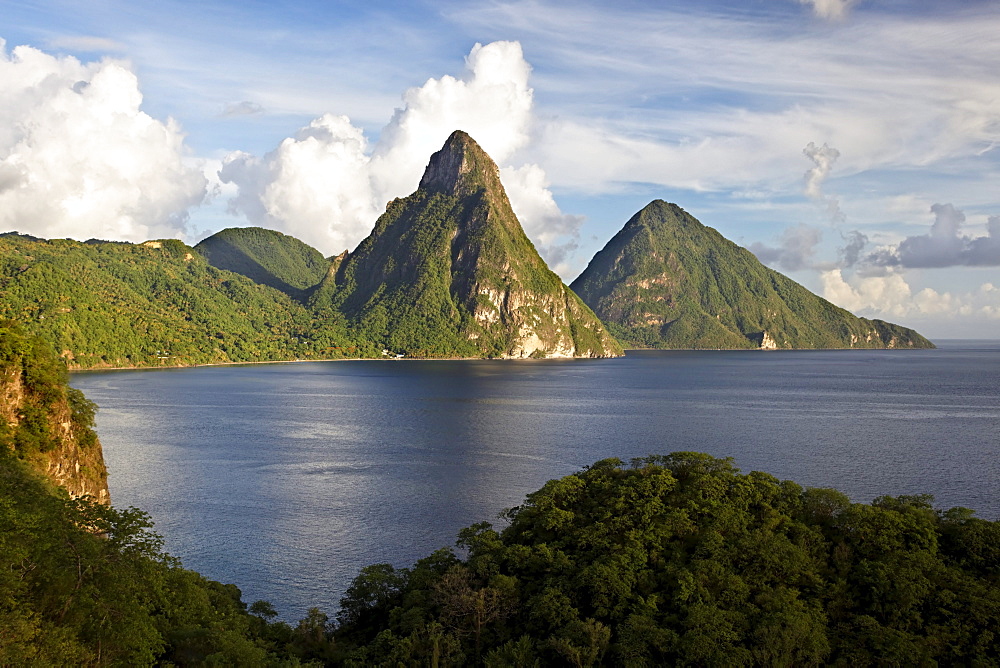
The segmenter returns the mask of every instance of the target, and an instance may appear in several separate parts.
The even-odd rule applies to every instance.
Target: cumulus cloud
[[[801,4],[811,6],[815,14],[822,18],[834,20],[845,18],[849,12],[860,0],[797,0]]]
[[[840,152],[824,143],[820,148],[811,141],[802,151],[815,165],[805,173],[805,193],[808,197],[824,204],[830,217],[833,222],[842,222],[845,218],[840,209],[838,198],[825,195],[822,189],[822,185],[832,171],[833,165],[840,156]]]
[[[208,184],[198,168],[186,162],[182,131],[173,120],[157,121],[140,110],[142,99],[135,74],[123,63],[107,60],[86,65],[71,57],[55,57],[30,47],[18,46],[9,55],[0,39],[0,230],[17,230],[44,237],[107,238],[141,241],[149,238],[182,236],[189,208],[202,202]]]
[[[348,118],[328,114],[314,120],[293,137],[285,139],[278,147],[261,158],[245,153],[236,153],[228,155],[219,174],[222,182],[239,184],[238,194],[230,200],[229,208],[232,213],[243,213],[250,221],[267,227],[278,228],[306,242],[334,253],[352,245],[368,232],[379,212],[374,199],[366,141],[361,130],[352,126]]]
[[[813,266],[812,260],[822,236],[821,230],[805,225],[800,225],[785,229],[777,246],[770,246],[757,241],[747,247],[762,263],[787,271],[796,271],[808,268]]]
[[[928,287],[915,292],[900,273],[891,272],[883,276],[856,276],[845,278],[840,268],[821,273],[823,296],[830,301],[853,312],[876,317],[972,317],[987,320],[1000,320],[1000,290],[991,283],[984,283],[975,291],[961,294],[938,291]]]
[[[1000,266],[1000,217],[994,215],[988,219],[986,236],[970,237],[962,234],[962,227],[966,220],[965,214],[950,204],[934,204],[930,209],[936,218],[928,234],[907,237],[895,247],[883,248],[869,255],[868,262],[878,267],[935,268],[957,266]]]
[[[528,83],[531,70],[517,42],[498,42],[474,46],[467,58],[463,77],[442,76],[403,93],[403,106],[397,110],[370,149],[361,130],[353,126],[348,118],[324,115],[261,159],[241,152],[228,156],[219,175],[223,182],[237,185],[240,193],[230,201],[230,212],[244,215],[253,223],[282,229],[330,253],[353,247],[370,231],[379,211],[393,198],[407,195],[415,190],[429,158],[456,128],[468,132],[502,167],[502,179],[514,209],[529,236],[539,244],[539,250],[553,263],[561,262],[573,247],[582,218],[561,214],[552,196],[545,173],[537,164],[517,164],[516,153],[528,142],[532,126],[533,93]]]
[[[561,212],[552,195],[545,172],[538,165],[528,164],[520,167],[506,167],[501,169],[501,178],[513,208],[539,251],[554,271],[564,275],[574,269],[569,263],[572,255],[578,248],[578,231],[584,217]]]
[[[533,92],[528,83],[531,68],[524,58],[520,44],[516,42],[494,42],[485,46],[476,44],[466,59],[466,70],[462,79],[449,76],[428,80],[422,87],[408,89],[403,96],[404,106],[396,110],[390,122],[382,132],[373,157],[375,175],[380,189],[391,198],[407,194],[415,189],[430,155],[440,148],[451,132],[459,128],[471,135],[498,164],[503,165],[529,140]]]

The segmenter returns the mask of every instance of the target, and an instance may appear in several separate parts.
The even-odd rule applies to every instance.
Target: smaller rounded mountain
[[[913,330],[887,322],[858,317],[820,297],[785,276],[763,265],[751,252],[724,238],[715,229],[705,226],[677,205],[657,199],[635,214],[595,257],[571,286],[627,347],[697,349],[933,348],[934,344]]]

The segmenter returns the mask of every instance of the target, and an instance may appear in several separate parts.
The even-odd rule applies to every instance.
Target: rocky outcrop
[[[468,134],[458,131],[431,158],[415,194],[390,202],[369,237],[339,263],[331,304],[346,317],[357,332],[388,350],[410,356],[451,356],[511,358],[538,357],[603,357],[621,355],[621,347],[594,314],[544,263],[522,228],[511,207],[494,162]]]
[[[101,503],[110,503],[105,464],[101,445],[92,428],[94,405],[83,397],[82,393],[68,386],[61,361],[39,341],[23,336],[16,328],[0,326],[0,447],[25,462],[74,497],[88,496]]]

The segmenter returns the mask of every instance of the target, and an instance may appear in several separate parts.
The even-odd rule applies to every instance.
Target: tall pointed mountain
[[[416,193],[390,202],[369,236],[342,260],[334,276],[317,289],[311,305],[322,308],[324,300],[345,314],[359,333],[393,351],[411,355],[513,357],[597,357],[621,355],[620,346],[586,305],[548,268],[526,236],[509,203],[495,163],[468,134],[457,130],[430,160]]]
[[[762,265],[751,252],[729,241],[712,228],[705,226],[678,206],[657,199],[638,212],[592,260],[583,273],[570,286],[598,314],[626,346],[664,348],[928,348],[934,345],[912,329],[878,320],[860,318],[819,297],[783,275]]]

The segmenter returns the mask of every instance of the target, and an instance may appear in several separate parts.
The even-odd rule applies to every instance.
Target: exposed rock
[[[8,356],[0,360],[0,447],[5,447],[67,491],[73,497],[89,496],[101,503],[110,503],[105,464],[101,445],[82,413],[74,415],[70,397],[85,403],[81,395],[66,385],[65,374],[52,374],[61,364],[50,351],[10,327],[0,327],[0,339]],[[44,372],[44,382],[37,380],[29,381],[29,370],[38,376],[40,367]]]
[[[526,235],[512,210],[494,162],[467,133],[457,131],[450,136],[443,148],[431,157],[417,191],[406,198],[391,201],[368,237],[338,265],[332,302],[358,330],[386,349],[405,352],[407,356],[568,357],[602,357],[622,354],[620,346],[587,306],[547,267]]]

